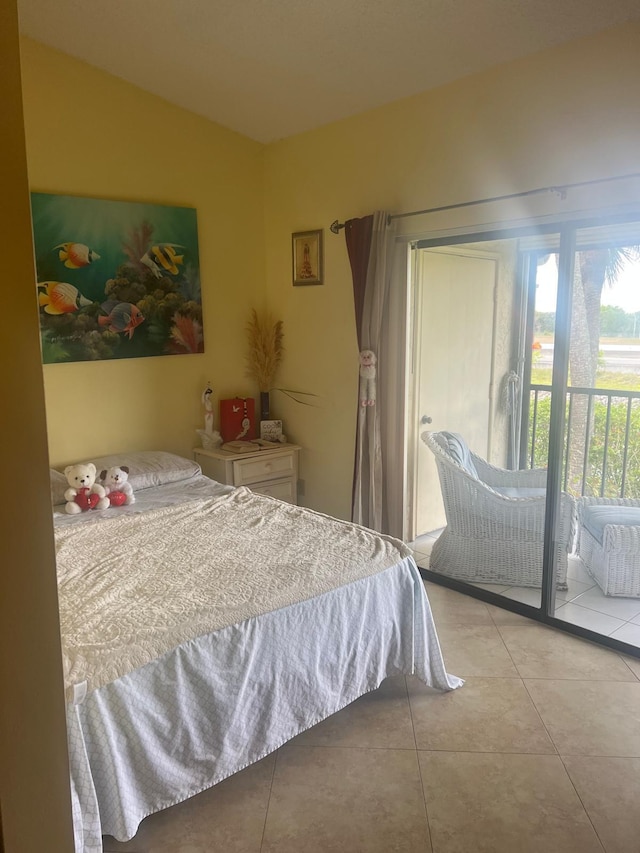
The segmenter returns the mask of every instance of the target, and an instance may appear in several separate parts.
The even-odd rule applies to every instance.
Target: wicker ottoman
[[[640,500],[596,498],[583,497],[578,500],[578,535],[577,552],[589,572],[606,596],[640,597]]]

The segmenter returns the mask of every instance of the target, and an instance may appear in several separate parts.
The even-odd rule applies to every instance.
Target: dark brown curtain
[[[352,502],[352,521],[382,531],[383,524],[383,501],[385,489],[383,478],[383,457],[381,441],[381,407],[386,406],[386,400],[377,395],[378,378],[385,370],[386,355],[381,358],[381,349],[385,346],[382,333],[389,287],[389,272],[387,263],[389,220],[385,212],[377,211],[372,215],[347,221],[345,225],[345,238],[352,271],[353,289],[357,336],[360,355],[373,353],[374,361],[373,378],[369,367],[360,377]]]
[[[348,220],[345,224],[345,237],[352,274],[357,337],[359,350],[363,349],[362,339],[363,335],[363,313],[366,284],[371,245],[374,215],[372,214],[365,217]]]
[[[352,271],[355,316],[359,351],[370,350],[377,360],[372,389],[370,375],[360,374],[355,442],[355,458],[352,500],[352,521],[397,537],[402,537],[404,528],[405,484],[405,407],[406,329],[409,253],[407,244],[396,239],[394,225],[386,211],[375,211],[372,215],[347,221],[345,225],[345,240]]]

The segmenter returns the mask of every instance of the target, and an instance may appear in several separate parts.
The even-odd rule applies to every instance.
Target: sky
[[[629,313],[640,311],[640,261],[625,262],[623,270],[614,285],[605,285],[602,296],[602,305],[616,305]],[[536,311],[541,312],[554,312],[557,292],[557,267],[555,258],[552,254],[546,263],[538,267],[537,278]]]

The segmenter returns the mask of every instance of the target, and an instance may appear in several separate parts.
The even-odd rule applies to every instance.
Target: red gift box
[[[257,437],[255,413],[255,400],[251,398],[243,398],[238,397],[231,399],[220,399],[220,430],[223,442],[239,440],[251,440]]]

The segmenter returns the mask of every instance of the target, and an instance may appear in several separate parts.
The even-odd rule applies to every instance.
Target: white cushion
[[[55,506],[65,503],[65,499],[64,494],[69,485],[64,474],[54,469],[50,469],[51,497],[52,505]]]

